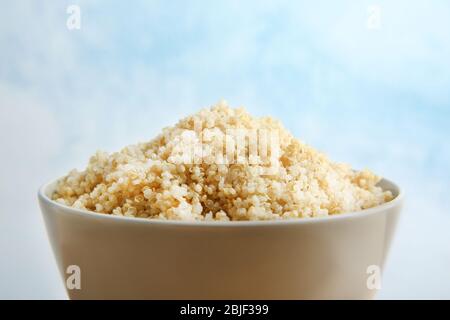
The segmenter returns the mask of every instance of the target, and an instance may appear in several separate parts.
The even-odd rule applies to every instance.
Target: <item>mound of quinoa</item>
[[[65,177],[59,181],[52,196],[53,200],[72,207],[100,213],[151,219],[190,220],[206,221],[211,220],[235,221],[242,220],[267,220],[326,216],[364,209],[379,205],[392,199],[392,194],[376,186],[380,178],[367,170],[356,172],[345,164],[331,162],[326,156],[295,138],[277,121],[269,117],[254,118],[243,109],[229,108],[225,101],[181,120],[173,127],[165,128],[159,136],[148,142],[128,146],[118,152],[110,154],[99,151],[92,156],[86,169],[82,171],[73,170]],[[243,163],[210,161],[181,161],[180,152],[201,139],[203,148],[207,146],[211,150],[225,148],[213,139],[204,139],[212,133],[223,138],[230,129],[267,130],[278,133],[279,151],[275,159],[277,171],[264,174],[257,170],[268,164],[248,161]],[[249,155],[250,143],[241,152]]]

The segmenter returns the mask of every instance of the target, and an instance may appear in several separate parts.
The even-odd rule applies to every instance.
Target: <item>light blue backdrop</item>
[[[112,1],[19,1],[4,2],[0,11],[0,257],[0,298],[61,298],[65,296],[45,234],[35,195],[39,185],[76,167],[82,168],[91,154],[98,148],[111,151],[131,143],[152,138],[162,127],[173,124],[181,117],[224,98],[234,106],[243,105],[256,115],[272,115],[280,119],[295,135],[340,161],[350,162],[356,168],[367,167],[399,183],[407,192],[407,201],[398,234],[387,265],[380,298],[450,298],[450,149],[450,3],[445,1]],[[81,29],[69,31],[66,26],[67,5],[79,5],[81,12]],[[379,12],[379,25],[373,25],[373,8]]]

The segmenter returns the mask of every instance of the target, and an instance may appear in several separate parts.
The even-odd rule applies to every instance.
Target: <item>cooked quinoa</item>
[[[368,170],[355,171],[345,164],[332,162],[326,156],[295,138],[277,121],[269,117],[254,118],[243,109],[230,108],[224,101],[181,120],[173,127],[165,128],[161,134],[151,141],[128,146],[118,152],[110,154],[99,151],[92,156],[86,169],[82,171],[73,170],[65,177],[59,181],[52,197],[55,201],[72,207],[105,214],[153,219],[188,220],[206,221],[211,220],[235,221],[242,220],[265,220],[316,217],[355,211],[372,207],[391,200],[394,196],[376,185],[381,179]],[[269,165],[260,154],[255,155],[252,143],[248,142],[236,154],[236,158],[224,151],[229,146],[237,143],[238,137],[229,133],[237,129],[256,134],[256,142],[269,141],[268,135],[258,135],[258,131],[275,133],[278,150],[262,147],[271,160]],[[194,149],[199,145],[203,151],[199,153],[188,153]]]

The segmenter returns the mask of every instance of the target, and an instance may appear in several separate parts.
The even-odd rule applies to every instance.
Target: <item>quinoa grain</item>
[[[52,198],[59,203],[76,208],[108,214],[151,219],[206,221],[266,220],[316,217],[343,213],[369,208],[391,200],[393,195],[376,185],[381,179],[368,170],[354,171],[348,165],[332,162],[326,156],[293,137],[278,121],[270,118],[253,118],[243,109],[232,109],[224,101],[217,105],[181,120],[173,127],[164,129],[161,135],[150,141],[126,147],[119,152],[109,154],[99,151],[91,158],[85,171],[73,170],[58,183]],[[236,153],[236,162],[230,161],[229,155],[221,156],[228,146],[235,144],[242,138],[227,135],[227,130],[248,129],[254,138],[259,130],[269,130],[276,133],[279,139],[279,154],[275,158],[276,172],[260,174],[266,165],[260,163],[261,155],[252,154],[259,146],[249,143]],[[201,140],[203,159],[195,152],[192,158],[186,156],[186,148],[195,149]],[[266,152],[264,145],[259,151]],[[242,160],[246,155],[250,161]],[[261,136],[259,142],[267,138]]]

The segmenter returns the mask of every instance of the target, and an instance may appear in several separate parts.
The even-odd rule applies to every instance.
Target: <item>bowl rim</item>
[[[401,205],[404,197],[404,192],[399,186],[390,180],[383,178],[378,183],[389,185],[386,189],[396,194],[395,198],[390,201],[377,206],[366,209],[338,214],[319,217],[297,218],[269,220],[233,221],[202,221],[180,220],[169,220],[153,219],[130,217],[107,214],[70,207],[52,200],[47,194],[47,190],[55,186],[58,181],[63,178],[58,178],[42,185],[38,191],[38,198],[42,205],[46,205],[58,209],[58,213],[64,213],[81,217],[88,219],[137,224],[164,225],[168,226],[205,227],[252,227],[283,226],[302,224],[309,224],[324,223],[342,220],[357,219],[380,213]],[[40,209],[44,212],[44,207]]]

